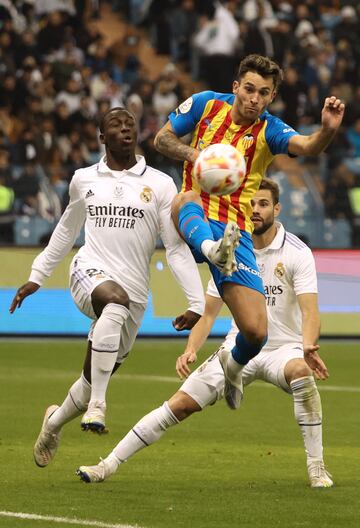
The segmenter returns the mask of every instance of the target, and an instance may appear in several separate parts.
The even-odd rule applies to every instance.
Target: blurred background
[[[359,308],[360,208],[360,3],[356,0],[235,0],[227,2],[201,0],[0,0],[0,238],[2,265],[2,286],[10,296],[15,287],[26,280],[32,259],[47,242],[67,203],[69,182],[76,169],[96,162],[102,154],[97,125],[98,116],[113,106],[125,106],[136,115],[139,129],[138,152],[146,156],[147,163],[170,174],[179,188],[181,180],[181,164],[164,157],[153,148],[153,137],[166,120],[169,112],[193,93],[206,89],[229,92],[240,60],[249,53],[260,53],[273,58],[284,68],[285,78],[278,96],[269,110],[300,132],[307,134],[317,128],[325,96],[339,96],[347,106],[343,125],[327,152],[316,158],[277,157],[267,174],[281,185],[282,219],[287,229],[298,235],[314,249],[318,265],[322,311],[332,314],[337,322],[342,315],[355,324],[345,330],[352,335],[359,333]],[[153,298],[159,298],[156,292],[168,270],[160,248],[153,264]],[[66,289],[66,279],[62,275],[52,286],[61,290]],[[7,319],[2,318],[0,333],[12,333]],[[172,317],[175,307],[168,306],[167,315]],[[5,297],[1,311],[7,310]],[[158,307],[162,315],[164,299]]]

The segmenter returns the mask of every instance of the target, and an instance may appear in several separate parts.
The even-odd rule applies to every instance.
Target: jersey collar
[[[123,172],[126,173],[137,176],[141,176],[145,172],[146,168],[146,162],[144,157],[140,155],[136,155],[137,162],[134,166],[129,169],[122,171],[116,171],[112,170],[107,166],[106,161],[106,156],[104,155],[100,160],[97,166],[98,173],[103,174],[111,174],[113,177]]]
[[[285,230],[283,226],[280,222],[275,222],[275,224],[277,228],[277,232],[275,237],[271,243],[267,246],[261,249],[254,249],[255,254],[258,254],[265,253],[268,251],[275,250],[279,250],[284,245],[285,239]]]
[[[263,249],[270,250],[276,250],[280,249],[283,245],[285,241],[285,230],[283,226],[280,222],[275,222],[275,224],[277,228],[277,233],[270,245]]]

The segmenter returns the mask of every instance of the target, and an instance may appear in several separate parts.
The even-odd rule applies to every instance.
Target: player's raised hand
[[[334,96],[326,97],[324,104],[321,115],[321,120],[323,127],[335,130],[339,127],[342,121],[345,109],[345,105],[339,99]]]
[[[202,316],[190,310],[187,310],[185,313],[178,316],[172,322],[173,326],[177,331],[188,330],[192,329],[200,318]]]
[[[186,378],[190,375],[191,371],[188,366],[190,364],[196,362],[197,358],[197,355],[195,351],[185,351],[184,353],[177,358],[176,365],[176,369],[178,376],[182,379]]]
[[[29,281],[18,289],[16,293],[9,309],[10,313],[13,313],[17,307],[20,308],[24,299],[28,296],[36,292],[40,287],[39,285],[33,282]]]
[[[328,370],[325,364],[321,358],[318,353],[319,345],[304,345],[304,358],[306,362],[313,371],[317,379],[326,380],[329,376]]]

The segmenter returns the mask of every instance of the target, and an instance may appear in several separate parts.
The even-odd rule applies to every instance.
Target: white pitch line
[[[4,517],[17,518],[26,520],[47,521],[56,523],[71,524],[83,526],[93,527],[100,528],[142,528],[137,525],[119,524],[115,524],[105,523],[100,521],[86,520],[81,519],[40,515],[20,512],[0,511],[0,516]]]
[[[116,380],[117,382],[121,382],[121,380],[131,381],[132,380],[143,381],[166,382],[177,383],[181,383],[181,380],[179,378],[167,376],[146,375],[126,374],[119,374],[119,376],[115,376],[112,380]],[[317,385],[320,391],[338,392],[360,392],[360,387],[354,386],[345,386],[329,385],[321,383]],[[253,383],[257,386],[255,387],[272,388],[276,388],[275,386],[269,383],[264,382],[260,380],[258,380]]]

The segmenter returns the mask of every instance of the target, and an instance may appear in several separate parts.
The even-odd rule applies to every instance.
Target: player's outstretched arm
[[[200,151],[182,142],[174,132],[169,120],[159,131],[155,137],[154,141],[154,145],[157,151],[170,158],[182,161],[186,161],[195,162],[195,161],[200,153]]]
[[[289,153],[295,155],[315,156],[324,151],[331,142],[341,124],[344,115],[345,107],[344,103],[339,99],[334,96],[325,98],[324,105],[321,114],[321,126],[319,130],[307,136],[303,135],[295,135],[290,138],[288,149]]]
[[[303,341],[304,359],[312,370],[317,378],[324,380],[328,378],[329,374],[325,364],[318,354],[319,346],[317,343],[320,333],[320,316],[318,306],[317,293],[306,293],[297,296],[302,316],[302,327]]]
[[[40,287],[39,285],[31,281],[28,281],[28,282],[21,286],[17,291],[14,297],[10,307],[9,309],[10,313],[14,312],[16,308],[20,308],[24,299],[28,296],[31,295],[37,291]]]
[[[197,361],[197,353],[205,342],[210,332],[216,318],[222,306],[223,302],[220,297],[214,297],[207,294],[205,296],[205,308],[204,313],[192,330],[191,330],[184,353],[177,358],[176,367],[177,374],[179,375],[180,379],[187,378],[191,372],[188,365]]]

